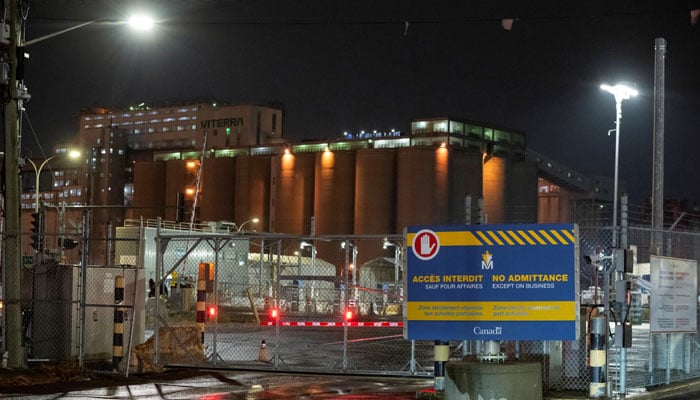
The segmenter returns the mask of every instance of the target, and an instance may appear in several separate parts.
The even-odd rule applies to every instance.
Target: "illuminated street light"
[[[243,229],[246,224],[256,224],[259,222],[259,218],[255,217],[242,223],[239,225],[234,224],[234,228],[235,228],[237,232],[243,232]]]
[[[613,234],[612,247],[617,248],[618,243],[617,220],[618,194],[619,147],[620,139],[620,128],[622,116],[622,102],[638,95],[638,91],[632,87],[621,83],[611,86],[603,83],[600,87],[601,89],[610,93],[614,96],[616,104],[615,138],[615,153],[614,176],[613,203]]]
[[[94,24],[119,24],[117,25],[127,24],[132,29],[138,31],[150,31],[155,25],[155,20],[150,16],[143,14],[138,14],[131,16],[128,20],[100,19],[90,20],[62,30],[29,40],[23,41],[20,45],[24,47],[46,40],[83,27]]]
[[[155,23],[152,17],[144,14],[136,14],[129,17],[128,23],[132,29],[139,31],[148,31],[152,29]]]
[[[47,158],[37,166],[37,164],[30,158],[25,158],[32,166],[35,172],[35,212],[39,212],[40,204],[39,195],[40,197],[40,190],[39,186],[40,182],[40,175],[43,168],[48,162],[59,157],[66,156],[72,159],[76,159],[80,157],[81,153],[76,150],[71,150],[66,153],[59,153]]]
[[[3,19],[5,30],[5,49],[7,57],[4,63],[6,67],[5,76],[5,87],[8,94],[3,110],[4,128],[4,182],[5,186],[4,197],[4,230],[14,233],[5,237],[3,243],[5,273],[5,298],[7,302],[7,309],[5,315],[5,347],[7,354],[7,368],[24,368],[26,364],[24,351],[22,347],[22,320],[20,304],[21,295],[19,287],[21,282],[19,266],[21,262],[19,250],[21,243],[20,236],[15,234],[21,230],[20,217],[20,195],[19,168],[21,141],[20,113],[30,96],[25,86],[21,63],[26,54],[24,48],[28,46],[92,24],[101,20],[90,21],[31,40],[23,40],[27,10],[16,1],[12,1],[5,4]],[[82,357],[78,361],[82,366]],[[81,343],[83,333],[81,329]]]

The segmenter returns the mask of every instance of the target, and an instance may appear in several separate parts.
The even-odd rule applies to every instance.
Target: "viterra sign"
[[[407,244],[405,338],[413,340],[577,340],[578,330],[578,227],[571,224],[542,225],[529,224],[525,225],[422,226],[406,228],[405,236]]]

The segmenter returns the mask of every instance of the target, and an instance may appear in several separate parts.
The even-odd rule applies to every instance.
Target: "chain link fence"
[[[402,236],[323,236],[309,237],[230,231],[224,226],[184,226],[133,220],[116,229],[115,237],[91,239],[75,234],[76,247],[61,253],[48,252],[23,258],[22,273],[23,344],[29,361],[77,360],[94,370],[151,371],[166,365],[181,365],[297,371],[410,375],[433,375],[433,342],[403,340],[404,260],[405,243]],[[606,283],[598,265],[586,263],[585,256],[610,254],[613,230],[601,219],[581,217],[580,230],[581,335],[578,341],[539,341],[501,342],[501,349],[508,360],[539,361],[542,366],[544,388],[586,391],[589,385],[588,346],[588,323],[590,316],[602,310]],[[611,344],[608,354],[610,384],[618,391],[623,378],[629,390],[700,376],[699,338],[697,334],[651,334],[649,327],[649,293],[634,287],[633,341],[624,358],[619,349]],[[649,263],[653,238],[661,237],[663,255],[698,261],[700,236],[695,226],[686,225],[684,230],[653,231],[645,224],[622,223],[622,243],[635,249],[637,267]],[[479,341],[450,342],[450,359],[475,359],[482,349]],[[112,264],[89,266],[86,252],[99,251]],[[599,216],[594,209],[576,212],[581,216]],[[614,341],[612,325],[607,340]],[[649,273],[634,271],[643,279]],[[610,314],[618,319],[613,304]],[[57,240],[46,237],[47,244]]]

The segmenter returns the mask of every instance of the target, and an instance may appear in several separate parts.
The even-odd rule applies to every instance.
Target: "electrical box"
[[[616,249],[615,252],[614,262],[616,271],[622,273],[632,273],[634,265],[634,255],[633,250],[629,249]]]

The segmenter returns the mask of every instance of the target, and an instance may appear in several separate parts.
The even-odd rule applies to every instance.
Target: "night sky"
[[[529,147],[579,171],[613,177],[614,137],[607,134],[614,127],[615,107],[613,96],[599,89],[600,83],[635,82],[641,95],[623,103],[620,179],[626,182],[633,203],[643,203],[651,194],[654,70],[654,39],[666,38],[665,197],[700,200],[700,25],[690,25],[690,9],[700,6],[684,0],[601,1],[514,1],[288,0],[217,1],[213,0],[133,1],[162,21],[151,34],[137,34],[117,24],[96,24],[32,45],[24,79],[33,98],[26,106],[28,118],[23,120],[23,152],[39,157],[54,145],[74,138],[79,110],[91,106],[124,107],[142,102],[154,103],[212,97],[225,102],[283,103],[286,108],[284,132],[288,139],[339,137],[345,131],[398,129],[408,133],[411,119],[444,116],[483,121],[526,132]],[[29,9],[26,36],[29,40],[92,19],[122,19],[134,10],[126,0],[34,0]],[[502,29],[501,18],[515,18],[512,30]]]

